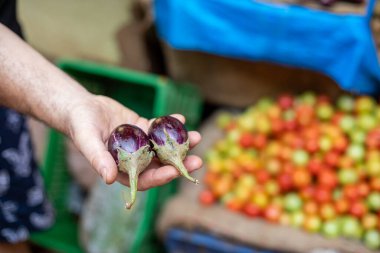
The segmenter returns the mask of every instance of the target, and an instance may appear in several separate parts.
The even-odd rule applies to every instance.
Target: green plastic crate
[[[174,113],[180,113],[186,116],[186,125],[188,129],[195,129],[200,121],[202,106],[202,101],[197,89],[189,84],[177,84],[170,80],[160,76],[132,71],[117,67],[84,61],[64,59],[58,62],[58,66],[93,93],[109,96],[144,117],[151,118]],[[78,236],[78,224],[74,217],[67,211],[66,200],[70,179],[67,168],[64,141],[64,136],[52,129],[49,134],[45,159],[42,170],[48,195],[56,210],[57,220],[53,228],[45,232],[33,234],[32,239],[35,243],[63,253],[80,253],[85,251],[80,247]],[[155,219],[166,199],[176,192],[176,181],[163,186],[154,188],[147,191],[147,199],[143,217],[136,232],[136,239],[128,252],[135,253],[147,253],[162,252],[163,250],[154,233],[154,225]]]

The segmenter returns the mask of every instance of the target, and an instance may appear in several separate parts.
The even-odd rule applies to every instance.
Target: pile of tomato
[[[231,211],[240,212],[252,218],[261,218],[273,223],[297,227],[313,233],[320,233],[329,238],[342,237],[363,241],[370,249],[380,249],[380,106],[373,98],[365,96],[355,97],[343,95],[334,103],[326,96],[308,92],[297,96],[285,94],[275,99],[263,98],[238,116],[223,112],[217,119],[217,126],[222,129],[225,135],[212,146],[205,156],[207,170],[204,178],[205,188],[199,196],[200,201],[203,205],[222,204]]]

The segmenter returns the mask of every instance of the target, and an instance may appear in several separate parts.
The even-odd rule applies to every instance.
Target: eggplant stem
[[[125,206],[127,210],[128,209],[131,209],[135,201],[136,197],[137,188],[138,180],[137,169],[135,168],[131,168],[128,174],[129,174],[130,192],[130,202],[127,202]]]
[[[180,159],[176,159],[176,160],[172,162],[172,165],[179,171],[181,175],[190,181],[196,184],[199,184],[199,180],[194,178],[190,176],[186,168],[183,163]]]

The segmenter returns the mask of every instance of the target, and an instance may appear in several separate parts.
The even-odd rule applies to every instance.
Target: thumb
[[[97,172],[107,184],[112,184],[116,179],[118,172],[116,164],[111,154],[107,151],[106,147],[101,138],[100,134],[96,134],[90,131],[84,131],[86,132],[79,133],[74,140],[74,142],[78,148],[85,157],[90,163],[91,165]]]

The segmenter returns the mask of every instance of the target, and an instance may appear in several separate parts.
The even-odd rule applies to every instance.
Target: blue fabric
[[[374,42],[371,33],[369,22],[375,0],[369,0],[367,15],[349,14],[336,14],[294,5],[284,5],[259,2],[255,0],[193,0],[189,1],[175,0],[155,0],[155,16],[159,34],[168,44],[177,49],[199,51],[229,57],[258,61],[268,61],[291,66],[310,69],[321,72],[335,80],[342,88],[354,92],[375,94],[380,90],[380,70]]]
[[[28,239],[31,232],[41,231],[51,227],[54,221],[54,212],[51,205],[48,201],[44,189],[41,175],[33,156],[31,141],[25,118],[18,113],[12,110],[0,107],[0,209],[0,242],[16,243],[24,241]]]

